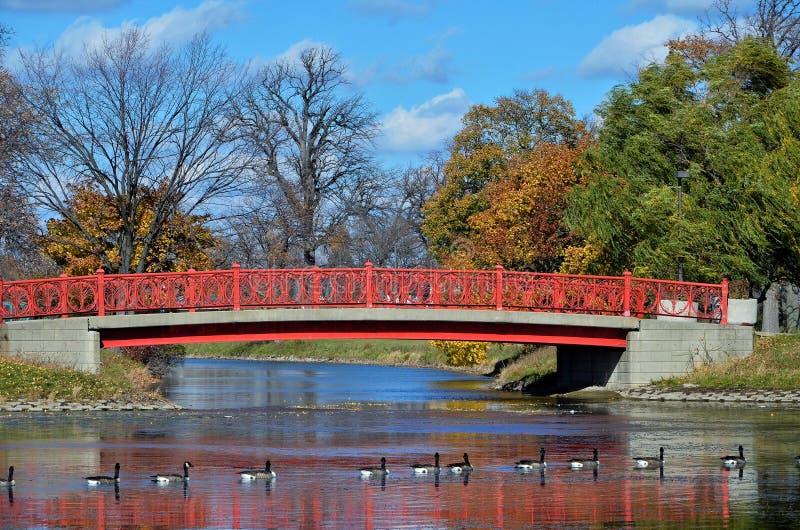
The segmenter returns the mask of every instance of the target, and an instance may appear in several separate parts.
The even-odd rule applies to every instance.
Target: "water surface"
[[[0,416],[0,470],[15,465],[17,486],[0,491],[0,517],[5,528],[77,528],[135,526],[193,528],[414,528],[689,527],[797,527],[800,523],[800,470],[793,462],[799,452],[800,412],[797,408],[647,403],[558,403],[488,390],[487,379],[438,370],[304,363],[189,360],[165,381],[167,396],[187,408],[181,411],[50,414],[7,414]],[[476,468],[471,474],[412,475],[410,463],[432,461],[433,451],[441,452],[443,464],[459,460],[466,450]],[[158,486],[148,477],[155,472],[179,472],[184,459],[193,463],[190,485]],[[268,458],[279,477],[272,482],[240,483],[236,470],[262,466]],[[82,476],[112,473],[115,461],[122,464],[120,487],[87,487]],[[521,473],[512,466],[517,459],[538,457],[539,446],[547,448],[548,471]],[[657,455],[659,445],[667,450],[664,470],[633,470],[633,455]],[[599,449],[601,465],[597,472],[570,470],[566,462],[573,457],[589,457],[594,446]],[[748,461],[743,470],[722,470],[719,457],[735,451],[744,444]],[[391,473],[384,479],[361,479],[358,467],[377,464],[384,455]]]

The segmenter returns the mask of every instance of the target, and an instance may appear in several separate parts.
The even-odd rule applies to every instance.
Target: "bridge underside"
[[[129,328],[104,329],[100,331],[101,346],[108,348],[113,347],[237,341],[302,340],[333,339],[386,339],[471,341],[488,342],[560,344],[625,348],[627,330],[579,326],[558,326],[538,324],[516,324],[492,322],[418,321],[348,321],[311,321],[247,322],[153,326]]]

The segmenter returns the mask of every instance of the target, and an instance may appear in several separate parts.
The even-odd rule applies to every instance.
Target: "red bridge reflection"
[[[198,467],[189,487],[160,487],[146,481],[152,462],[174,457],[175,450],[158,449],[146,459],[122,452],[103,455],[101,469],[109,469],[115,460],[133,459],[116,497],[113,488],[88,488],[82,484],[49,496],[38,493],[33,481],[24,481],[13,490],[13,498],[0,498],[0,518],[12,527],[108,528],[113,527],[185,528],[381,528],[414,527],[515,528],[578,526],[646,526],[650,524],[683,527],[724,521],[729,518],[726,478],[718,473],[691,480],[681,480],[668,469],[662,479],[657,471],[636,472],[628,466],[629,456],[613,446],[600,447],[602,465],[596,477],[589,471],[573,472],[563,465],[568,454],[590,454],[591,448],[572,445],[550,455],[552,466],[542,478],[538,472],[524,474],[513,471],[507,463],[520,455],[496,453],[471,475],[459,476],[443,471],[439,477],[413,477],[400,457],[394,457],[393,473],[385,480],[361,480],[353,471],[364,459],[349,458],[294,458],[281,461],[281,469],[274,483],[239,484],[229,461],[225,466],[204,455],[207,465]],[[187,454],[194,462],[200,454]]]

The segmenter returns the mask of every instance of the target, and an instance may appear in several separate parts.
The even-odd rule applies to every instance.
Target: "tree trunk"
[[[304,251],[304,261],[307,266],[312,266],[316,265],[315,250],[314,248],[305,248]]]
[[[763,304],[762,323],[761,331],[765,333],[780,333],[779,315],[780,309],[780,293],[781,291],[779,282],[772,282],[767,290]]]

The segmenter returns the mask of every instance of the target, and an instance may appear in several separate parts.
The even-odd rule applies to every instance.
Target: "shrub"
[[[432,346],[446,355],[446,363],[451,366],[470,366],[486,363],[489,343],[460,341],[431,341]]]
[[[123,355],[134,360],[145,364],[150,372],[154,377],[161,378],[167,373],[170,367],[182,361],[185,357],[185,348],[181,345],[162,345],[158,346],[147,346],[125,347],[120,350]]]

